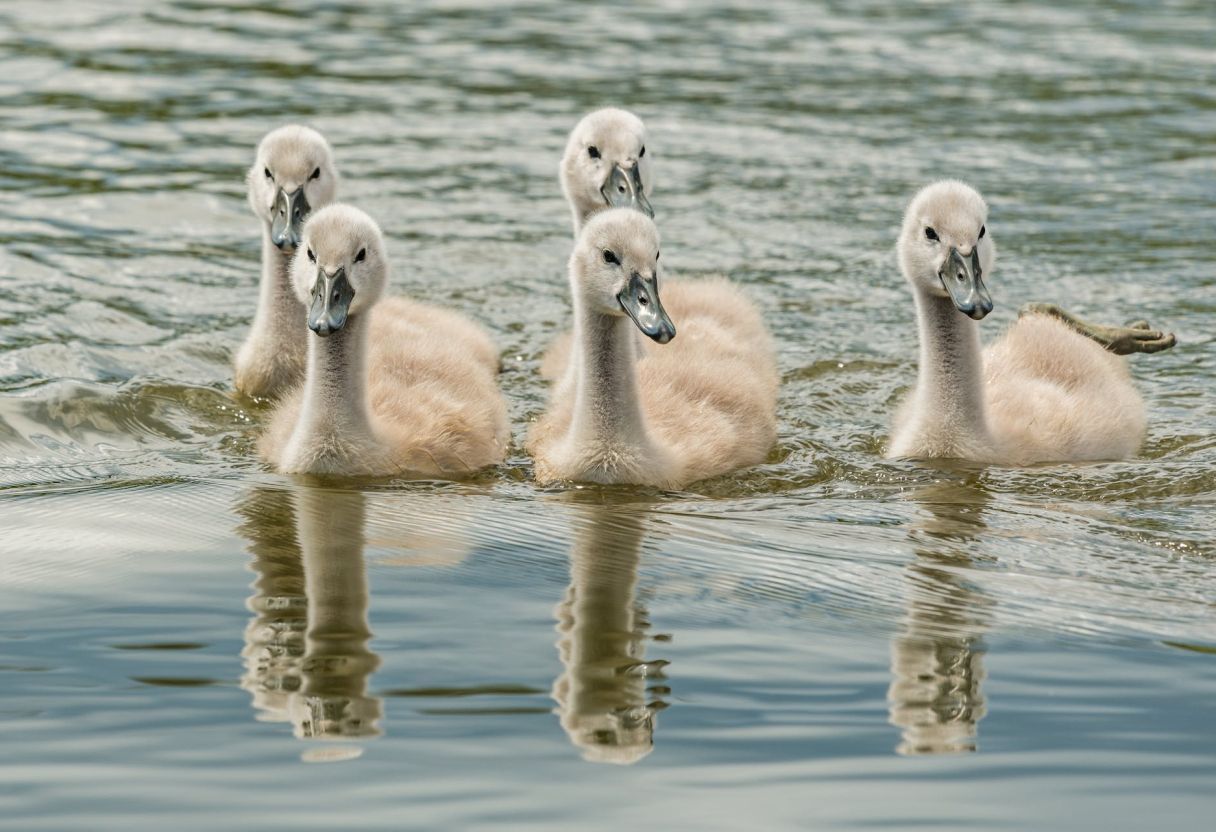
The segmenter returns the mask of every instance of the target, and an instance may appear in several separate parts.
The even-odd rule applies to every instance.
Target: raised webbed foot
[[[1019,309],[1019,317],[1029,314],[1042,314],[1057,318],[1079,333],[1097,342],[1108,350],[1120,355],[1135,353],[1155,353],[1171,348],[1177,343],[1174,335],[1151,329],[1147,320],[1137,320],[1125,326],[1112,326],[1093,324],[1080,320],[1055,304],[1041,303],[1030,303]]]

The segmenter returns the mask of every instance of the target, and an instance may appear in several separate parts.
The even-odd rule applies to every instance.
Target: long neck
[[[641,411],[636,374],[636,329],[626,316],[610,316],[587,310],[583,301],[575,298],[575,342],[577,349],[572,357],[579,365],[572,432],[573,439],[582,442],[603,442],[635,445],[650,444]]]
[[[350,315],[342,328],[326,337],[309,334],[308,347],[308,360],[301,415],[297,429],[312,437],[327,437],[340,440],[345,444],[356,443],[372,438],[367,397],[367,315]]]
[[[571,199],[570,204],[572,215],[574,235],[576,239],[587,221],[595,214],[609,207],[598,201],[588,202],[579,198]]]
[[[561,162],[561,180],[562,190],[571,211],[574,234],[576,239],[588,219],[595,209],[594,203],[588,201],[587,196],[578,184],[581,175],[577,171],[577,160],[569,147]],[[582,153],[581,148],[576,153]]]
[[[915,297],[918,313],[920,344],[920,357],[916,395],[924,429],[946,431],[960,442],[989,439],[983,396],[982,357],[977,323],[959,312],[948,298],[936,297],[917,290]]]
[[[258,305],[253,326],[255,330],[267,336],[276,344],[294,344],[303,352],[306,331],[303,326],[305,311],[291,284],[290,271],[291,255],[283,252],[271,242],[269,227],[265,227],[263,235],[262,254],[262,269]]]

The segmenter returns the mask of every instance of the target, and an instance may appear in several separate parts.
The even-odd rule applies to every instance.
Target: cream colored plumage
[[[560,184],[571,210],[575,236],[592,215],[614,206],[608,199],[616,200],[615,204],[636,207],[652,216],[649,198],[654,189],[653,152],[647,150],[648,135],[643,121],[632,112],[617,108],[604,108],[590,113],[581,119],[570,133],[560,166]],[[704,318],[708,314],[711,319],[728,316],[732,307],[754,309],[724,277],[684,280],[664,275],[662,286],[663,305],[676,323]],[[570,352],[574,345],[572,332],[557,337],[542,361],[540,370],[543,378],[550,380],[562,378],[571,366]],[[760,338],[749,348],[760,351],[771,349],[768,332],[756,316],[756,324],[741,322],[739,326],[731,325],[733,335],[748,340],[750,332]],[[610,179],[615,168],[635,173],[640,197],[613,191]],[[667,349],[639,336],[637,355],[646,355]]]
[[[943,181],[926,187],[910,202],[898,245],[902,272],[913,288],[918,314],[921,346],[918,380],[896,417],[889,452],[890,457],[955,458],[1019,465],[1037,462],[1116,459],[1136,453],[1145,432],[1145,407],[1130,378],[1125,361],[1051,315],[1029,314],[1019,318],[1001,338],[981,352],[977,320],[992,308],[982,281],[991,274],[996,249],[986,229],[987,207],[980,194],[961,182]]]
[[[575,236],[592,214],[607,208],[641,204],[649,208],[648,197],[653,187],[651,172],[652,155],[648,156],[646,146],[647,134],[643,121],[632,113],[618,108],[604,108],[585,115],[570,133],[560,165],[560,181],[563,193],[571,209]],[[635,174],[641,197],[628,193],[627,182],[619,182],[619,192],[612,187],[612,175],[618,167],[627,180]]]
[[[259,300],[251,331],[234,358],[234,380],[236,389],[250,396],[278,397],[302,379],[307,350],[306,329],[299,324],[304,311],[291,283],[290,266],[300,231],[309,212],[333,202],[339,180],[328,143],[317,131],[298,125],[288,125],[270,132],[261,140],[247,178],[249,205],[262,223],[262,270]]]
[[[619,208],[596,212],[583,227],[568,265],[575,309],[574,351],[557,346],[564,354],[551,363],[560,381],[553,388],[549,408],[530,434],[529,447],[535,458],[536,479],[542,483],[565,480],[639,484],[673,488],[761,462],[775,441],[777,374],[772,344],[757,310],[736,287],[723,280],[690,285],[683,319],[675,321],[679,335],[668,344],[669,326],[658,294],[658,233],[654,223],[638,210]],[[661,342],[639,357],[637,327]]]
[[[299,299],[309,306],[306,323],[318,334],[310,335],[305,383],[284,399],[274,412],[260,448],[264,457],[282,472],[345,475],[385,475],[405,472],[453,479],[502,461],[509,437],[505,403],[497,385],[498,353],[483,329],[455,312],[400,298],[381,299],[388,266],[379,226],[364,213],[346,205],[333,205],[317,212],[304,228],[304,239],[291,271]],[[298,326],[305,328],[306,317],[303,305]]]

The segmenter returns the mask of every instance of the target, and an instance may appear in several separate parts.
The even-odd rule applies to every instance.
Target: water
[[[466,4],[9,2],[0,9],[0,529],[0,826],[16,829],[415,828],[1101,829],[1204,828],[1216,807],[1216,479],[1213,233],[1216,229],[1216,18],[1207,2],[965,5],[656,3],[640,9],[563,4]],[[292,119],[317,125],[334,143],[345,197],[381,219],[399,292],[456,306],[489,325],[501,346],[517,444],[504,467],[470,484],[378,483],[343,489],[271,475],[251,453],[264,410],[231,395],[229,357],[252,317],[258,266],[257,227],[244,202],[242,177],[262,133]],[[555,172],[566,132],[586,110],[625,104],[649,123],[665,265],[686,276],[724,272],[750,288],[781,345],[780,441],[765,466],[683,492],[537,490],[519,443],[545,400],[538,357],[569,316],[562,275],[571,235]],[[883,461],[891,408],[915,376],[913,311],[891,251],[903,204],[923,182],[963,176],[986,192],[1001,257],[990,283],[998,308],[983,326],[990,338],[1028,301],[1055,301],[1096,320],[1150,319],[1178,333],[1179,348],[1131,362],[1152,417],[1143,454],[1126,462],[1013,470]]]

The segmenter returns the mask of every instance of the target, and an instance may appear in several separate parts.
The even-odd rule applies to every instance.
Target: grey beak
[[[301,242],[303,225],[311,210],[302,187],[289,194],[281,188],[276,192],[272,218],[271,233],[272,242],[280,249],[286,251],[294,250]]]
[[[312,290],[312,301],[308,314],[308,326],[313,332],[322,337],[326,337],[343,328],[347,320],[350,305],[355,293],[347,278],[344,268],[340,268],[331,275],[326,275],[323,269],[319,269]]]
[[[660,344],[666,344],[676,336],[675,326],[661,305],[657,287],[657,275],[652,272],[647,278],[635,271],[631,274],[628,285],[618,296],[619,304],[643,333]]]
[[[609,206],[634,208],[653,218],[655,212],[644,193],[640,175],[639,165],[635,162],[631,167],[624,167],[618,164],[614,166],[601,190],[602,195]]]
[[[956,248],[952,247],[945,263],[938,276],[957,309],[975,320],[982,320],[993,308],[993,302],[982,280],[982,274],[977,247],[973,248],[969,262]]]

